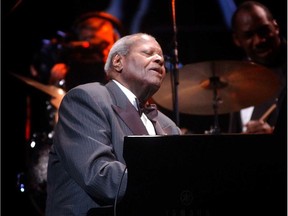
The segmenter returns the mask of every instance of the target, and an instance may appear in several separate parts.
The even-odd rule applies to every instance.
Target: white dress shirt
[[[113,80],[119,87],[127,97],[128,99],[138,112],[137,100],[136,102],[136,97],[131,91],[115,80]],[[140,117],[150,136],[151,135],[156,135],[155,129],[152,123],[144,113],[142,113],[141,117]]]
[[[240,112],[242,124],[242,130],[244,133],[247,129],[245,125],[250,121],[254,108],[254,106],[252,106],[248,107],[243,109],[242,108]]]

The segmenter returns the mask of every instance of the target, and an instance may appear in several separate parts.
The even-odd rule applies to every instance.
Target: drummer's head
[[[79,40],[87,40],[87,41],[91,40],[92,43],[97,38],[102,38],[102,40],[107,40],[112,42],[110,43],[113,43],[120,38],[121,34],[123,33],[122,26],[120,20],[111,14],[101,11],[93,11],[91,12],[87,12],[82,14],[75,20],[73,25],[72,27],[74,32],[77,36]]]
[[[281,40],[279,32],[279,27],[276,21],[267,7],[262,4],[258,2],[250,1],[246,1],[238,7],[234,14],[232,18],[232,22],[233,40],[236,45],[244,50],[249,58],[253,61],[261,64],[268,65],[272,64],[276,60],[277,54],[280,48]]]
[[[94,12],[88,12],[80,15],[75,21],[72,27],[73,32],[76,40],[89,42],[90,45],[95,46],[102,47],[105,61],[109,51],[113,44],[122,36],[123,32],[123,28],[121,23],[119,19],[109,13],[100,11]]]

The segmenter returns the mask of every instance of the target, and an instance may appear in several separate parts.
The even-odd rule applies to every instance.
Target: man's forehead
[[[244,10],[240,11],[237,17],[238,23],[256,22],[262,20],[268,20],[267,15],[264,9],[260,7],[255,6],[254,5],[253,10],[249,11]]]
[[[155,45],[159,46],[158,42],[152,37],[145,35],[140,36],[142,37],[137,38],[137,39],[134,44],[136,46],[154,47],[153,46],[155,47]]]
[[[270,22],[267,17],[265,11],[260,8],[262,10],[258,10],[257,13],[251,13],[246,11],[242,13],[239,14],[238,18],[237,27],[238,25],[238,30],[247,30],[251,29],[258,28],[261,26],[268,25],[270,24]]]

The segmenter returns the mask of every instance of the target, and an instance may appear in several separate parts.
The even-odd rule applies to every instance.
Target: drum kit
[[[217,104],[217,114],[223,114],[238,111],[243,108],[256,105],[261,103],[275,95],[279,87],[280,81],[273,71],[270,70],[263,66],[248,62],[230,61],[210,61],[184,65],[179,71],[179,113],[198,115],[215,115],[214,105]],[[172,101],[172,90],[169,76],[166,76],[161,87],[153,97],[155,103],[168,110],[172,110],[173,106]]]
[[[214,116],[217,122],[217,114],[222,114],[239,111],[243,108],[259,104],[270,98],[274,97],[278,90],[280,83],[279,78],[270,70],[262,66],[248,62],[236,61],[208,61],[198,63],[185,65],[179,69],[178,86],[179,100],[179,111],[181,114],[196,115],[209,115]],[[62,99],[66,92],[62,89],[52,85],[44,85],[34,80],[17,74],[12,74],[17,78],[51,96],[51,104],[58,110]],[[167,74],[166,78],[163,81],[162,86],[151,99],[161,108],[173,111],[172,86],[172,81]],[[44,167],[47,169],[47,163]]]
[[[262,103],[268,99],[275,96],[280,86],[280,81],[277,75],[269,69],[263,66],[251,62],[237,61],[230,60],[226,61],[205,61],[193,64],[184,65],[174,77],[177,77],[178,88],[176,97],[173,88],[175,89],[175,82],[172,76],[166,76],[161,87],[153,97],[153,101],[161,108],[171,111],[177,107],[178,112],[182,114],[195,115],[207,115],[214,117],[214,124],[209,133],[219,133],[220,131],[218,115],[239,111],[244,108],[257,105]],[[173,104],[175,100],[177,96],[177,105]],[[269,113],[264,114],[269,116]]]

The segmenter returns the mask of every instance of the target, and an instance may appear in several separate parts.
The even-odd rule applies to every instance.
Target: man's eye
[[[144,54],[148,56],[154,55],[153,54],[153,52],[147,51],[143,51]]]
[[[248,39],[252,37],[253,37],[254,33],[252,32],[244,32],[246,33],[242,34],[242,36],[244,39]]]
[[[257,33],[262,36],[266,36],[267,35],[271,32],[270,28],[264,27],[262,28],[260,28]]]

